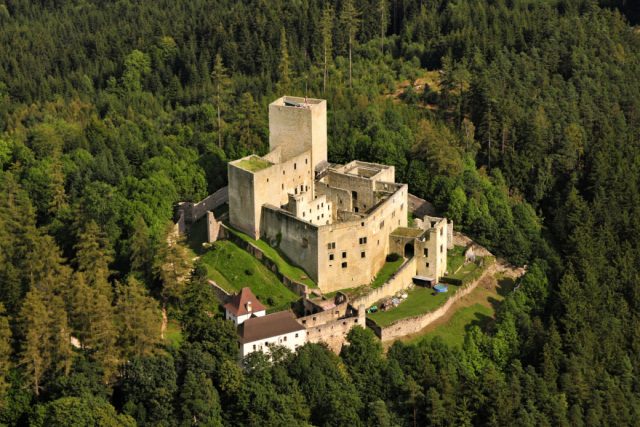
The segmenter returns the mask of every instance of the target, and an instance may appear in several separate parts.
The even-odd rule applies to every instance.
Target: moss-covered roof
[[[272,163],[257,156],[252,156],[238,161],[234,164],[241,168],[251,172],[256,172],[261,170],[267,168],[272,165]]]
[[[424,231],[424,230],[417,228],[401,227],[397,227],[391,234],[392,236],[407,237],[418,237],[422,235]]]

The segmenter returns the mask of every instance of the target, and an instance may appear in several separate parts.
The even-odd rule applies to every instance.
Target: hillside
[[[329,425],[635,425],[640,417],[640,41],[637,2],[606,0],[435,0],[430,2],[363,0],[313,1],[146,0],[113,2],[0,0],[0,425]],[[206,261],[223,271],[219,258],[196,262],[184,242],[172,237],[176,202],[199,200],[227,184],[226,163],[252,153],[265,154],[268,147],[267,105],[284,93],[328,100],[328,162],[343,163],[356,159],[395,166],[396,178],[490,252],[528,270],[498,307],[482,328],[450,328],[440,338],[393,344],[386,353],[369,330],[356,328],[339,356],[311,343],[269,361],[257,354],[238,364],[236,331],[222,317],[208,281]],[[293,297],[284,291],[273,306],[287,305]],[[171,321],[167,334],[161,335],[163,309]]]

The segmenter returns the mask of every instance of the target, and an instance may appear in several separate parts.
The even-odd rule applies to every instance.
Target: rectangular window
[[[287,336],[284,336],[283,340],[286,342],[287,340]]]
[[[440,245],[440,253],[443,253],[443,245]]]
[[[380,224],[379,228],[382,229],[384,226],[384,220],[380,222]]]
[[[429,262],[426,262],[426,267],[428,268],[430,266]]]
[[[367,237],[363,237],[359,238],[359,244],[366,244],[367,242]]]
[[[428,248],[424,248],[423,251],[425,257],[428,257]]]
[[[254,352],[256,350],[256,346],[254,343],[253,348]]]
[[[345,251],[342,252],[342,257],[343,259],[347,257],[347,252]]]
[[[363,250],[361,253],[361,258],[365,258],[366,256],[365,252]]]
[[[329,250],[334,249],[335,249],[335,242],[330,242],[332,243],[328,243],[328,248]]]
[[[440,231],[440,236],[443,236],[443,228],[441,228]]]
[[[332,261],[334,260],[334,254],[329,254],[329,260]]]
[[[296,332],[295,337],[298,338],[299,334],[297,333]]]
[[[298,164],[294,163],[294,170],[297,170],[297,165]]]
[[[343,262],[341,266],[342,266],[343,270],[345,268],[347,268],[347,262]]]

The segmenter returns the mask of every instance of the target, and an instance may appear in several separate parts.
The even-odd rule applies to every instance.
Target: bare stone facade
[[[257,239],[262,239],[277,247],[294,263],[302,267],[324,293],[370,283],[383,265],[388,254],[394,251],[408,257],[404,246],[412,245],[411,257],[418,256],[417,273],[440,277],[446,269],[447,221],[438,217],[435,222],[425,216],[422,230],[401,248],[396,248],[391,236],[395,229],[408,227],[408,185],[395,183],[395,171],[393,166],[356,161],[343,165],[332,165],[327,162],[326,100],[300,98],[285,96],[269,105],[270,152],[262,157],[253,155],[228,163],[229,192],[229,220],[231,225]]]

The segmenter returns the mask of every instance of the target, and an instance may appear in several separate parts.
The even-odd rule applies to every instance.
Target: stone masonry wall
[[[401,266],[399,270],[386,282],[380,287],[371,291],[366,295],[357,298],[352,301],[352,305],[356,307],[362,305],[365,307],[369,307],[378,301],[393,296],[398,292],[406,288],[412,283],[412,279],[416,272],[416,258],[411,258]]]
[[[366,322],[364,306],[358,312],[358,316],[353,317],[341,318],[330,320],[323,324],[315,326],[307,327],[307,341],[314,343],[326,343],[333,352],[339,353],[346,339],[347,335],[352,328],[356,326],[365,327]],[[319,316],[322,313],[318,313],[308,317]],[[306,318],[301,318],[300,321]]]
[[[492,274],[495,270],[495,266],[492,265],[476,280],[465,285],[461,288],[440,307],[435,310],[425,314],[400,320],[386,327],[382,328],[376,325],[368,319],[367,322],[370,326],[383,342],[393,340],[400,337],[419,332],[431,323],[446,314],[452,305],[473,291],[479,282],[483,278],[488,274]]]

